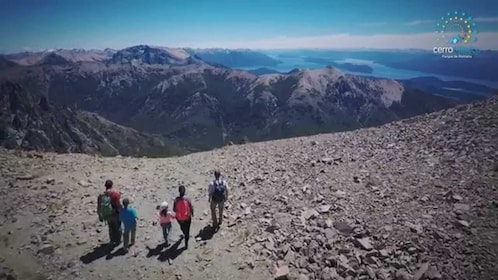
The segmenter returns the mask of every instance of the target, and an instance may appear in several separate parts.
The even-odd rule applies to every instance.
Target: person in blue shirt
[[[123,248],[127,253],[129,247],[135,243],[136,230],[137,224],[137,215],[136,210],[129,206],[130,202],[126,197],[122,202],[123,207],[120,213],[120,218],[122,222],[124,227],[123,236]],[[130,241],[130,234],[131,236],[131,244]]]

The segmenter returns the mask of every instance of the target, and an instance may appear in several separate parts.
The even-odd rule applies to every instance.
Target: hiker
[[[113,190],[113,182],[110,180],[105,180],[105,185],[106,191],[98,196],[97,207],[97,211],[100,221],[108,224],[109,230],[110,246],[118,246],[121,242],[121,222],[119,217],[119,213],[121,208],[120,198],[120,194]]]
[[[130,202],[128,198],[122,200],[123,208],[120,212],[120,218],[122,222],[124,227],[123,238],[123,248],[127,253],[129,246],[134,245],[135,241],[137,222],[137,215],[136,210],[129,206]],[[131,236],[131,244],[130,241],[130,234]]]
[[[213,228],[218,229],[223,221],[223,214],[224,204],[228,197],[228,188],[227,184],[225,180],[221,179],[221,175],[220,171],[214,171],[215,180],[210,183],[208,191],[210,207],[211,209],[211,214],[212,218]],[[216,208],[218,208],[218,220],[216,213]]]
[[[175,217],[175,214],[170,211],[168,211],[168,204],[165,200],[155,209],[159,209],[158,216],[158,220],[160,225],[162,229],[163,235],[165,241],[165,245],[167,246],[169,245],[169,241],[168,237],[171,230],[172,225],[172,221]],[[155,221],[154,224],[156,223]]]
[[[185,242],[185,249],[188,249],[188,244],[190,233],[191,220],[194,215],[194,209],[192,205],[191,200],[185,196],[186,190],[185,186],[181,185],[178,187],[179,195],[174,201],[173,207],[173,211],[179,224],[181,230],[183,234]]]

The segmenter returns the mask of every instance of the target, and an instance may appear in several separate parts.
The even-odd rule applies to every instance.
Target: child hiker
[[[175,218],[175,214],[172,212],[168,210],[168,203],[164,200],[159,207],[158,218],[159,223],[162,228],[163,235],[166,247],[167,245],[168,247],[169,243],[168,237],[171,230],[172,224],[173,219]]]
[[[122,202],[123,207],[120,212],[120,219],[122,222],[124,227],[123,238],[123,249],[127,252],[130,245],[132,245],[135,243],[135,239],[137,223],[137,215],[136,210],[129,206],[130,202],[129,198],[125,198]],[[131,235],[131,244],[130,241],[130,233]]]

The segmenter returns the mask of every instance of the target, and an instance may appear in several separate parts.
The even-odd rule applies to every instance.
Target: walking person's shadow
[[[111,253],[113,249],[118,246],[112,246],[108,244],[102,244],[92,249],[94,250],[80,257],[80,261],[84,263],[84,264],[88,264],[100,258],[106,257],[107,258],[112,255]]]
[[[121,248],[115,251],[116,252],[111,253],[106,256],[106,260],[109,260],[117,256],[122,256],[126,255],[126,252],[124,248]]]
[[[201,241],[211,240],[216,232],[216,229],[214,228],[210,225],[206,225],[203,229],[201,229],[197,235],[195,237],[196,239],[200,238]]]
[[[164,248],[166,248],[165,244],[161,244],[157,246],[154,248],[146,247],[149,251],[146,257],[148,258],[156,256],[158,256],[157,259],[162,262],[166,261],[170,262],[175,259],[185,251],[185,247],[179,248],[180,243],[182,242],[183,238],[177,241],[168,248],[167,249],[163,251]]]

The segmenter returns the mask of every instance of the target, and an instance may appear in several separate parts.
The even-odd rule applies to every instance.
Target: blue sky
[[[480,32],[478,43],[487,48],[498,49],[498,1],[494,0],[371,0],[224,0],[220,1],[198,0],[149,0],[143,1],[119,0],[0,0],[0,53],[57,48],[121,48],[138,44],[145,44],[178,47],[274,48],[299,48],[303,47],[334,48],[389,47],[402,48],[430,46],[435,37],[436,21],[449,11],[464,11],[475,18]]]

